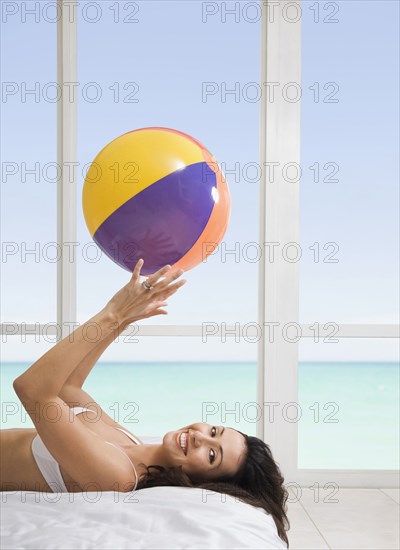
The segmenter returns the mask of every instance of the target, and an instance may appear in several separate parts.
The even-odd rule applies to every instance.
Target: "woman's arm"
[[[116,326],[115,320],[111,312],[105,308],[63,339],[47,352],[27,370],[15,380],[13,386],[18,396],[20,392],[30,397],[39,396],[51,399],[59,394],[64,384],[80,362],[102,342],[113,334]],[[93,335],[94,325],[99,335],[99,340],[95,341]]]
[[[154,286],[153,290],[148,291],[139,283],[140,271],[144,261],[139,260],[127,285],[117,292],[102,310],[88,321],[78,328],[70,335],[64,338],[45,354],[26,371],[14,381],[13,387],[18,395],[25,395],[29,397],[40,397],[42,401],[59,395],[63,386],[81,362],[90,354],[95,354],[100,344],[102,348],[115,337],[116,331],[120,325],[162,313],[166,314],[166,311],[159,309],[162,305],[166,305],[163,300],[175,293],[186,281],[182,280],[172,285],[169,284],[182,274],[182,269],[167,276],[161,282],[157,282],[172,266],[166,266],[148,278]],[[96,324],[97,340],[94,342],[93,333],[89,336],[90,325]]]
[[[97,343],[96,347],[92,350],[81,360],[72,373],[65,382],[63,387],[68,386],[77,388],[81,388],[95,364],[104,352],[109,346],[125,329],[131,323],[125,322],[118,325],[120,326],[105,338]],[[59,395],[62,399],[62,389]]]
[[[153,311],[151,314],[126,321],[121,322],[114,332],[99,342],[98,342],[96,347],[86,355],[84,359],[77,365],[75,369],[65,382],[64,386],[72,387],[81,389],[86,379],[94,366],[103,353],[116,338],[133,322],[136,322],[143,318],[147,318],[155,314]],[[156,313],[164,313],[161,309]],[[162,303],[163,306],[168,304]],[[63,397],[60,392],[60,397]]]

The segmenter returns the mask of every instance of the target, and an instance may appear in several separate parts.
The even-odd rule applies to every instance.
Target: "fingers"
[[[156,315],[162,314],[164,315],[168,315],[168,312],[164,310],[160,309],[155,311],[154,311],[142,317],[143,319],[152,317]]]
[[[155,273],[151,275],[147,278],[147,282],[153,286],[157,282],[159,278],[163,276],[171,267],[170,265],[166,265]],[[131,281],[135,283],[137,282],[140,276],[140,272],[142,267],[144,263],[144,259],[139,259],[135,266],[135,267],[132,273]]]
[[[187,281],[183,279],[174,284],[169,285],[159,290],[158,289],[158,284],[157,287],[157,296],[164,298],[162,299],[166,299],[168,298],[177,292],[179,288],[181,288]]]
[[[135,267],[132,274],[131,281],[135,283],[137,282],[140,276],[140,271],[144,263],[144,261],[143,259],[139,259],[135,266]]]
[[[168,285],[166,289],[168,293],[169,292],[171,291],[174,292],[175,292],[181,287],[185,284],[186,284],[187,280],[185,279],[183,279],[172,285]]]
[[[168,264],[153,274],[148,277],[147,282],[153,286],[154,286],[161,277],[171,269],[171,266]]]
[[[180,277],[184,272],[182,269],[171,272],[162,280],[164,281],[159,282],[156,286],[157,291],[160,291],[165,289],[166,287],[170,286],[170,283]]]
[[[174,285],[171,285],[172,281],[173,281],[180,277],[184,272],[182,269],[176,270],[171,273],[167,275],[168,271],[171,269],[171,265],[168,264],[147,278],[147,283],[154,287],[154,294],[157,290],[157,294],[164,291],[168,288],[168,293],[171,291],[175,291],[186,283],[186,280],[180,281]],[[132,274],[132,282],[137,283],[140,276],[140,272],[142,267],[144,263],[144,259],[140,259],[137,263]],[[158,283],[158,280],[163,277],[164,277],[162,281]]]
[[[168,303],[164,301],[159,301],[154,303],[154,309],[153,309],[148,313],[142,317],[143,319],[158,315],[160,314],[167,315],[168,313],[169,312],[164,309],[162,309],[163,307],[168,306]]]

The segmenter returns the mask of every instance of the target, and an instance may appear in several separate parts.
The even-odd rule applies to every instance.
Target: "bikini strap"
[[[134,470],[136,478],[135,485],[132,491],[135,491],[138,483],[138,475],[135,467],[133,463],[127,454],[118,447],[112,443],[111,443],[107,441],[105,442],[111,445],[117,449],[123,454],[127,457],[131,464]]]
[[[71,410],[74,414],[75,415],[79,414],[83,412],[92,412],[96,414],[98,414],[94,410],[79,406],[75,406],[77,407],[72,407]]]
[[[122,428],[116,427],[115,429],[119,430],[120,431],[126,435],[133,441],[138,445],[141,445],[141,442],[134,436],[124,429]]]

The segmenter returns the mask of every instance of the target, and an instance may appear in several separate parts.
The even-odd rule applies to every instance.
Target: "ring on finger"
[[[144,280],[142,283],[142,284],[146,290],[150,291],[151,290],[155,287],[150,284],[149,284],[147,280]]]

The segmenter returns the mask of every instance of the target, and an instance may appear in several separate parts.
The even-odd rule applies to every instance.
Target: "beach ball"
[[[187,271],[202,262],[216,250],[226,231],[229,222],[231,205],[230,192],[223,173],[213,155],[197,140],[189,135],[175,129],[154,127],[147,127],[128,132],[111,141],[98,154],[90,165],[85,178],[82,196],[83,213],[90,235],[104,253],[121,267],[131,272],[139,259],[143,257],[144,263],[141,273],[145,275],[153,273],[167,264]]]

